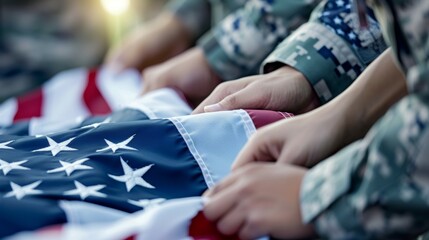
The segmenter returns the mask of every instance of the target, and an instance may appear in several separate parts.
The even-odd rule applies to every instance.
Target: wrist
[[[208,83],[213,84],[216,86],[221,83],[224,82],[212,68],[203,49],[200,47],[195,47],[196,50],[200,56],[200,58],[203,63],[204,67],[206,70],[207,77]]]
[[[300,106],[296,106],[296,109],[300,109],[293,113],[298,114],[307,112],[312,110],[320,106],[320,102],[318,97],[312,86],[305,76],[305,75],[296,69],[288,65],[283,64],[268,74],[275,77],[279,77],[287,79],[289,81],[293,81],[292,84],[288,83],[288,87],[294,87],[299,94],[299,99],[295,99],[295,102],[301,102]]]

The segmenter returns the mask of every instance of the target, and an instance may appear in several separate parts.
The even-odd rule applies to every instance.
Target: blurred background
[[[116,44],[123,38],[125,34],[138,24],[146,22],[158,14],[167,0],[0,0],[0,102],[9,97],[21,94],[35,88],[60,71],[78,67],[91,67],[99,65],[103,60],[110,46]]]

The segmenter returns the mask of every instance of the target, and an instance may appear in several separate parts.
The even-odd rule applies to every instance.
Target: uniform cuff
[[[302,26],[295,32],[278,46],[274,52],[269,55],[262,65],[262,72],[266,71],[271,64],[280,62],[295,68],[304,75],[313,87],[319,98],[322,104],[328,102],[346,89],[363,70],[365,66],[363,62],[344,40],[339,37],[325,26],[319,23],[311,22]]]
[[[244,72],[248,72],[245,68],[239,65],[231,59],[217,40],[213,31],[211,31],[206,34],[198,41],[197,45],[202,48],[208,63],[211,68],[222,81],[233,80],[242,77]]]

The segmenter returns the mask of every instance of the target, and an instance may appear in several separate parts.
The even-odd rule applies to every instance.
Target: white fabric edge
[[[3,126],[8,126],[12,124],[17,111],[18,105],[17,100],[14,98],[13,98],[6,101],[0,105],[0,125]]]
[[[215,183],[206,164],[201,155],[198,151],[191,136],[187,131],[180,120],[173,118],[169,120],[174,124],[184,140],[194,158],[198,164],[202,173],[207,186],[210,188],[214,186]]]
[[[125,70],[119,73],[116,73],[105,67],[99,69],[98,76],[96,80],[97,87],[104,98],[112,110],[113,111],[124,108],[124,106],[138,97],[141,90],[142,84],[141,78],[139,72],[136,70],[131,69]]]
[[[139,110],[144,113],[151,119],[160,119],[188,115],[193,111],[188,104],[173,90],[169,88],[163,88],[147,94],[137,99],[130,104],[124,107],[126,108]]]
[[[174,117],[169,119],[176,127],[181,135],[199,166],[208,188],[212,188],[215,184],[221,180],[230,172],[230,168],[238,153],[250,137],[256,130],[252,120],[246,111],[242,110],[237,110],[233,111],[228,111],[211,113],[207,113],[189,116]],[[212,139],[207,139],[207,136],[212,136]]]

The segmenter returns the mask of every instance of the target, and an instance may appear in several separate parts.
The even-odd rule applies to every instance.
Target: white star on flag
[[[13,141],[9,141],[1,143],[0,144],[0,149],[15,149],[6,145],[8,145],[14,141],[12,140]]]
[[[342,0],[337,0],[336,3],[336,5],[340,7],[344,6],[345,2]]]
[[[67,162],[60,160],[59,161],[62,166],[54,169],[48,170],[47,173],[54,173],[64,171],[66,172],[67,176],[70,176],[74,171],[79,170],[86,170],[93,169],[92,167],[85,165],[82,164],[90,159],[88,158],[83,158],[85,159],[78,160],[72,163]]]
[[[116,144],[106,139],[104,139],[108,146],[102,149],[97,150],[96,152],[102,152],[110,149],[111,150],[112,150],[114,154],[116,151],[120,149],[131,150],[137,151],[138,150],[132,147],[127,146],[132,140],[135,136],[135,134],[133,135],[127,139],[123,141]]]
[[[4,196],[6,198],[15,196],[17,200],[21,200],[23,198],[27,195],[34,195],[44,193],[40,190],[34,189],[37,187],[42,183],[42,181],[38,181],[36,182],[35,182],[25,186],[20,186],[17,184],[13,182],[10,182],[10,185],[12,189],[12,191],[8,193]]]
[[[154,206],[158,205],[163,202],[167,200],[163,198],[157,198],[155,199],[150,199],[152,200],[147,199],[143,199],[138,201],[130,200],[128,200],[129,203],[139,207],[147,209],[148,208],[154,207]]]
[[[0,170],[2,170],[4,175],[6,176],[10,171],[15,170],[31,170],[27,167],[19,166],[27,162],[29,160],[18,161],[20,162],[14,162],[10,163],[5,161],[1,159],[0,160]]]
[[[100,126],[104,124],[110,123],[111,118],[109,117],[107,118],[103,121],[101,122],[95,123],[88,125],[82,127],[82,129],[90,128],[94,128],[94,129],[99,127]]]
[[[117,181],[122,182],[126,184],[127,191],[129,192],[137,185],[144,187],[153,189],[155,187],[147,182],[143,179],[143,176],[154,164],[149,165],[134,171],[133,172],[132,168],[120,157],[122,167],[125,174],[121,176],[107,175]]]
[[[100,190],[104,188],[106,186],[104,185],[98,185],[90,186],[86,186],[79,182],[75,180],[74,183],[76,187],[76,189],[64,192],[64,195],[79,195],[82,200],[84,200],[88,197],[90,196],[99,197],[106,197],[107,195],[103,193],[97,192]]]
[[[335,24],[339,25],[340,23],[341,25],[341,19],[339,17],[335,17],[334,20]]]
[[[58,143],[49,137],[46,137],[48,141],[49,145],[49,147],[41,148],[43,149],[33,150],[33,152],[38,152],[49,151],[51,152],[53,156],[55,156],[59,153],[63,151],[76,151],[77,149],[69,147],[67,146],[76,138],[71,138],[65,141]]]

